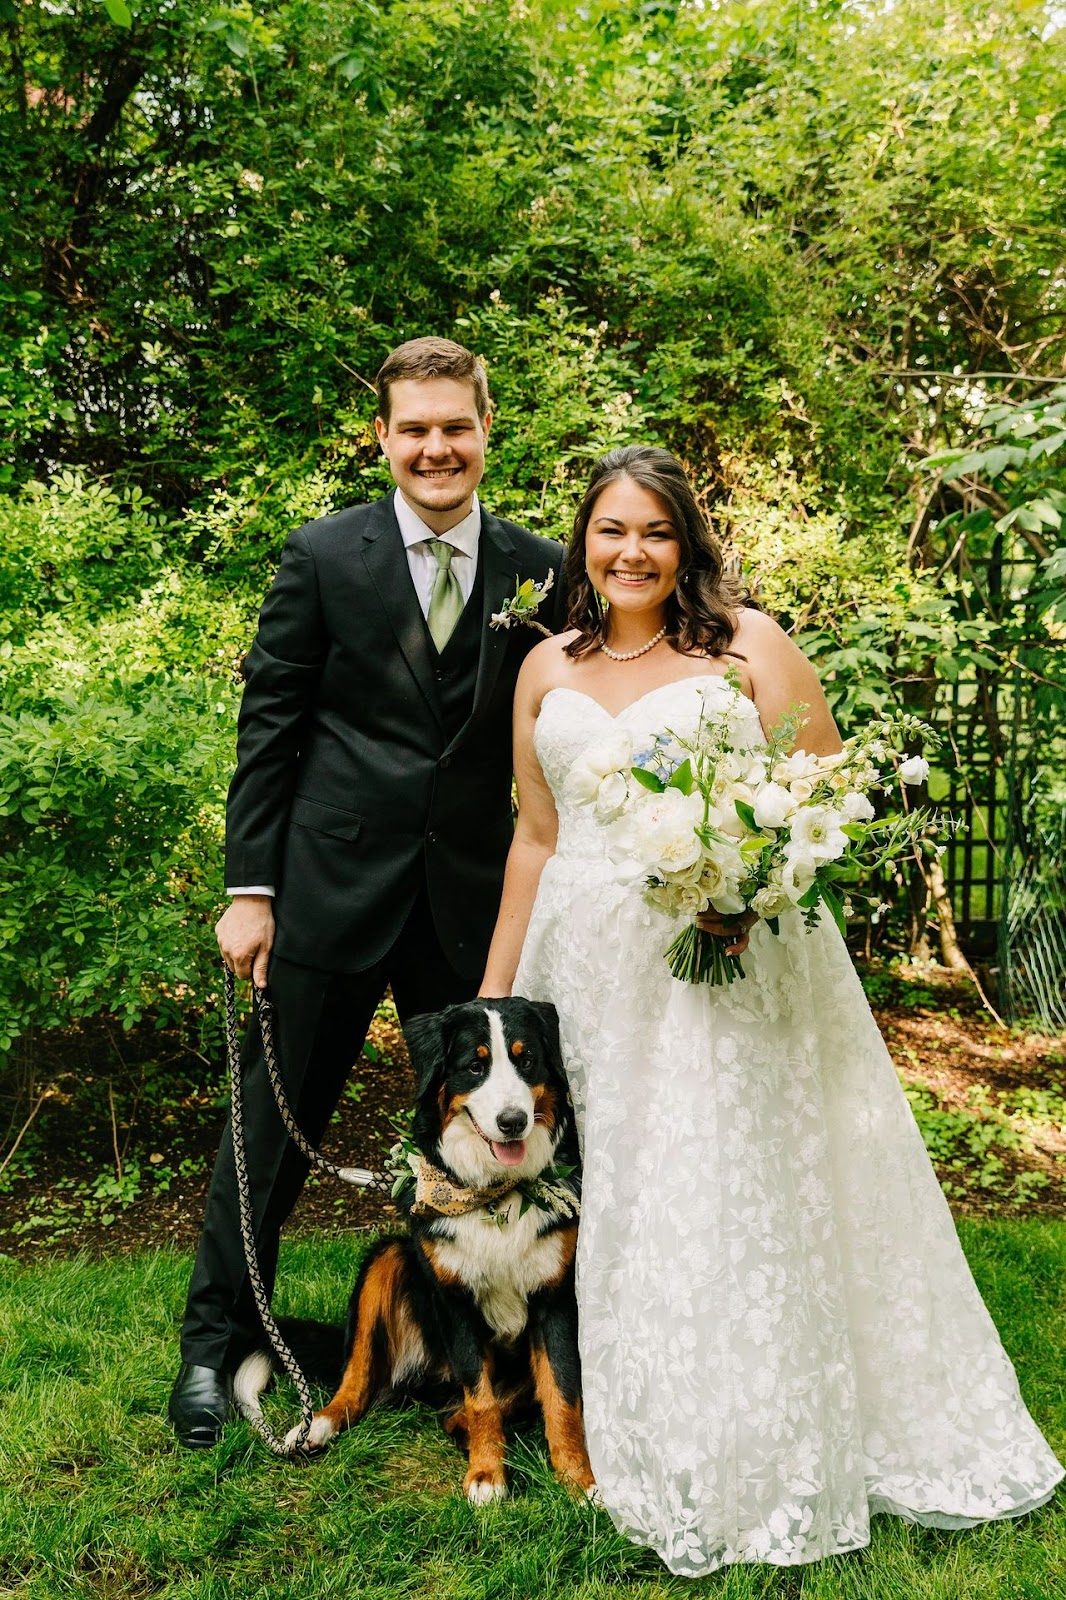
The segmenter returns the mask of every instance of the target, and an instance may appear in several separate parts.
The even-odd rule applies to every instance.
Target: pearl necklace
[[[667,629],[665,623],[657,633],[642,646],[629,652],[617,652],[611,649],[604,642],[600,647],[601,652],[610,660],[618,662],[628,661],[639,657],[653,649],[665,636]]]

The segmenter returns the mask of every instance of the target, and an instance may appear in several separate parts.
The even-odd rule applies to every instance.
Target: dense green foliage
[[[0,1478],[0,1570],[10,1593],[48,1600],[104,1596],[171,1599],[390,1600],[617,1600],[685,1600],[1016,1600],[1054,1600],[1066,1565],[1066,1518],[1060,1497],[1031,1516],[954,1533],[919,1528],[890,1517],[874,1518],[870,1550],[793,1569],[737,1566],[709,1579],[677,1579],[614,1530],[607,1517],[553,1482],[540,1435],[528,1430],[509,1447],[514,1497],[497,1507],[475,1511],[461,1495],[462,1459],[427,1408],[377,1409],[333,1445],[324,1460],[303,1469],[274,1461],[241,1422],[230,1426],[215,1451],[177,1451],[163,1415],[173,1364],[173,1316],[184,1289],[189,1263],[174,1251],[99,1262],[82,1258],[23,1266],[0,1259]],[[1066,1399],[1061,1381],[1066,1280],[1066,1224],[1030,1221],[963,1224],[961,1233],[977,1282],[1017,1369],[1025,1399],[1060,1458],[1066,1445]],[[290,1243],[282,1250],[278,1300],[288,1313],[337,1320],[349,1292],[359,1243],[315,1238]],[[287,1427],[299,1413],[287,1384],[271,1402],[274,1425]]]
[[[1033,410],[1064,368],[1062,200],[1066,158],[1066,36],[1037,0],[734,0],[722,5],[659,0],[291,0],[261,8],[240,0],[57,0],[45,8],[0,0],[0,183],[12,206],[1,226],[6,281],[0,313],[0,414],[7,499],[0,507],[0,1002],[1,1038],[107,1006],[131,1020],[152,999],[172,1008],[210,994],[209,912],[218,895],[219,817],[235,700],[232,671],[288,527],[312,514],[377,491],[384,481],[373,438],[370,379],[392,344],[423,331],[451,332],[486,356],[498,408],[486,497],[497,510],[559,536],[592,456],[613,442],[652,438],[681,452],[763,598],[814,654],[844,723],[901,698],[928,707],[943,677],[1003,674],[1038,639],[1061,634],[1064,574],[1056,548],[1066,475],[1056,415]],[[1027,441],[1025,458],[981,455],[997,427]],[[1012,554],[1025,560],[998,588],[984,579]]]

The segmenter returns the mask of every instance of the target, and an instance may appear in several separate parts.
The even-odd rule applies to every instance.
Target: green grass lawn
[[[554,1484],[538,1434],[511,1445],[512,1498],[502,1506],[475,1512],[459,1493],[463,1462],[430,1413],[419,1408],[375,1413],[315,1466],[300,1468],[274,1460],[240,1422],[232,1425],[215,1451],[188,1454],[174,1446],[163,1415],[175,1361],[175,1333],[189,1262],[174,1252],[106,1262],[62,1260],[25,1267],[0,1258],[0,1596],[197,1600],[322,1600],[401,1596],[421,1600],[604,1600],[711,1594],[730,1600],[765,1596],[829,1600],[1062,1600],[1066,1593],[1066,1493],[1028,1519],[957,1533],[930,1532],[878,1517],[870,1550],[800,1569],[735,1568],[700,1582],[673,1578],[650,1556],[617,1537],[607,1518]],[[1066,1452],[1066,1220],[967,1223],[960,1230],[975,1274],[1019,1373],[1026,1399],[1061,1458]],[[359,1245],[304,1238],[286,1245],[278,1307],[294,1313],[338,1318],[345,1302]],[[287,1389],[273,1403],[276,1423],[295,1419],[295,1400]]]

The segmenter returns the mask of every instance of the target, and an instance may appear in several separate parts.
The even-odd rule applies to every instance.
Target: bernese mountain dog
[[[412,1019],[404,1027],[415,1077],[416,1099],[410,1138],[394,1153],[401,1165],[396,1201],[406,1214],[406,1234],[378,1240],[365,1257],[350,1300],[343,1338],[341,1375],[332,1399],[314,1415],[308,1445],[318,1450],[384,1397],[414,1396],[440,1405],[445,1429],[467,1447],[469,1460],[463,1488],[475,1506],[506,1496],[504,1423],[538,1403],[554,1469],[560,1478],[596,1497],[582,1423],[574,1270],[579,1207],[578,1142],[559,1046],[558,1019],[552,1005],[517,998],[476,1000]],[[261,1349],[244,1360],[235,1376],[235,1401],[245,1415],[260,1415],[259,1399],[277,1365],[272,1353]],[[282,1321],[281,1329],[303,1363],[315,1366],[312,1325]]]

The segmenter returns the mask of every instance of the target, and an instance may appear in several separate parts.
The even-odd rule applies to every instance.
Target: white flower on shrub
[[[929,775],[929,762],[922,756],[912,756],[900,764],[899,771],[899,777],[902,783],[913,786],[923,783]]]

